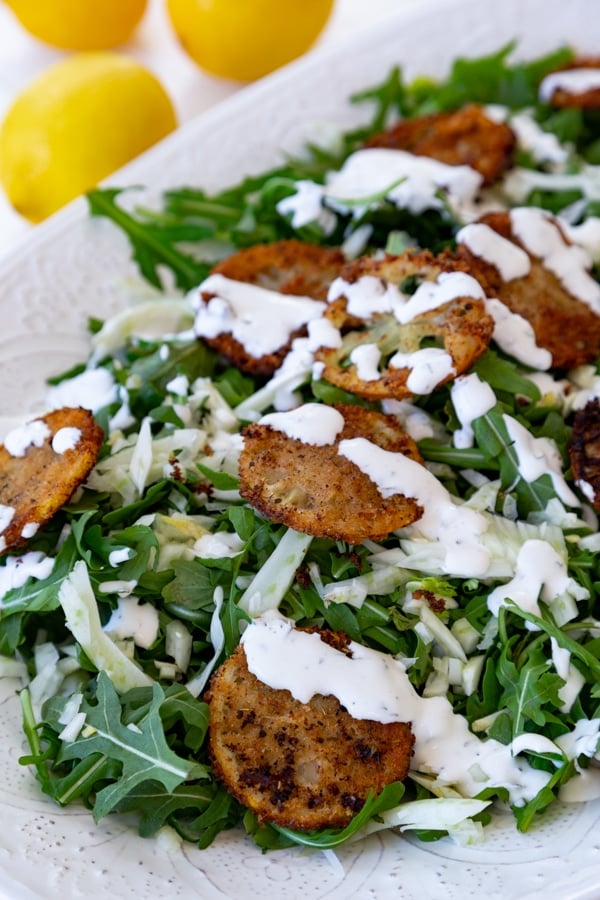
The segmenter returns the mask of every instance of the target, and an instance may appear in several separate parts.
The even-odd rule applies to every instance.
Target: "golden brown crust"
[[[600,400],[594,398],[575,414],[572,432],[568,447],[568,452],[574,480],[589,487],[593,496],[591,497],[586,493],[587,498],[595,509],[600,511]]]
[[[11,521],[1,533],[3,552],[8,552],[26,545],[28,538],[23,536],[24,526],[43,526],[67,503],[78,486],[83,483],[96,461],[103,441],[103,432],[89,411],[81,408],[61,408],[38,418],[47,426],[49,433],[40,447],[28,446],[24,456],[12,456],[4,446],[0,444],[0,504],[15,509]],[[80,437],[75,447],[59,454],[52,449],[52,440],[56,433],[63,428],[74,428],[80,430]]]
[[[595,360],[600,354],[600,318],[585,303],[568,293],[555,274],[542,265],[540,259],[528,253],[531,263],[530,272],[525,276],[505,282],[496,267],[471,253],[466,246],[460,244],[457,254],[482,284],[487,295],[499,299],[514,312],[528,320],[533,328],[537,344],[552,353],[552,366],[566,370]],[[503,237],[527,251],[513,233],[509,212],[488,213],[477,221],[487,225]],[[569,242],[556,222],[557,228],[567,246]]]
[[[600,88],[594,88],[584,91],[578,93],[568,92],[558,87],[554,91],[548,101],[549,105],[559,108],[570,108],[593,109],[600,107]],[[600,70],[600,57],[578,57],[569,63],[554,70],[556,72],[587,68]]]
[[[406,778],[415,741],[408,723],[385,724],[352,718],[333,696],[317,695],[305,704],[295,700],[287,690],[276,690],[261,682],[249,672],[243,647],[238,647],[214,674],[207,697],[210,711],[209,744],[214,774],[237,800],[255,813],[259,821],[301,830],[343,827],[360,811],[370,791],[379,793],[386,785]],[[337,633],[337,650],[347,646],[348,638]]]
[[[466,371],[487,348],[493,332],[493,321],[486,312],[483,300],[472,297],[459,298],[418,316],[406,324],[400,324],[392,313],[375,314],[357,327],[357,320],[348,314],[346,298],[342,296],[330,304],[324,315],[342,332],[342,345],[337,348],[320,348],[315,354],[315,360],[324,364],[321,378],[345,390],[372,401],[389,398],[404,399],[416,395],[407,385],[412,369],[388,366],[388,361],[397,351],[408,353],[418,350],[425,339],[434,339],[440,343],[452,358],[455,374],[440,380],[440,385]],[[373,276],[400,286],[406,278],[416,277],[424,281],[434,281],[444,272],[469,271],[462,263],[445,256],[434,257],[428,250],[417,253],[408,252],[399,256],[387,256],[383,259],[363,258],[344,268],[340,276],[350,284],[364,276]],[[381,352],[380,378],[371,380],[360,379],[356,365],[349,363],[350,354],[357,346],[376,344]]]
[[[372,147],[384,147],[408,151],[417,155],[427,156],[450,165],[467,165],[480,172],[486,185],[499,178],[512,164],[516,141],[513,131],[507,124],[491,120],[478,104],[470,104],[458,110],[405,119],[385,131],[370,138],[365,146]]]
[[[345,257],[339,249],[316,245],[293,239],[267,244],[260,244],[240,250],[214,267],[211,274],[220,274],[229,279],[254,284],[266,289],[289,295],[307,296],[319,301],[325,301],[329,286],[345,263]],[[306,327],[294,332],[287,343],[275,352],[254,358],[230,333],[224,333],[212,338],[201,338],[244,373],[269,377],[279,368],[291,345],[293,339],[306,333]],[[202,297],[206,303],[210,300],[211,294],[206,294]]]
[[[423,514],[415,500],[397,494],[384,499],[372,480],[352,462],[338,453],[339,440],[363,436],[386,450],[403,454],[420,463],[421,458],[415,443],[403,430],[394,417],[358,406],[339,404],[336,408],[343,414],[345,424],[335,443],[319,446],[293,439],[267,425],[255,424],[244,428],[244,447],[239,460],[240,494],[252,506],[269,519],[283,523],[300,532],[356,544],[368,538],[381,541],[391,532],[412,523]]]

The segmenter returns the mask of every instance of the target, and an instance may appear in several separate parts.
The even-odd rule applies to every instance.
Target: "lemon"
[[[212,74],[237,80],[248,81],[261,77],[304,53],[313,43],[324,27],[330,15],[334,0],[296,0],[292,3],[281,0],[167,0],[167,9],[174,30],[185,51],[201,67]]]
[[[45,43],[64,49],[80,51],[99,50],[114,47],[126,41],[140,21],[146,9],[147,0],[6,0],[7,5],[11,8],[23,27],[32,35]]]
[[[70,200],[86,191],[174,129],[176,125],[176,117],[169,97],[155,76],[134,60],[112,52],[73,54],[45,70],[18,97],[9,110],[0,128],[0,180],[10,202],[17,211],[32,222],[39,222]]]

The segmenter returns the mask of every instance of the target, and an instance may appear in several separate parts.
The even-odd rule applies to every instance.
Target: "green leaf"
[[[497,670],[498,678],[504,689],[501,701],[502,706],[506,706],[512,715],[513,738],[531,729],[531,723],[541,728],[546,724],[547,712],[544,708],[548,705],[556,709],[560,707],[561,703],[558,691],[564,686],[564,681],[558,674],[549,671],[553,664],[540,647],[530,654],[526,662],[518,669],[511,657],[515,643],[515,637],[506,645],[500,657]]]
[[[118,205],[116,199],[122,191],[118,189],[91,190],[87,196],[91,215],[108,217],[127,234],[131,243],[134,258],[140,268],[141,274],[157,288],[163,287],[159,271],[159,265],[167,265],[175,275],[177,286],[184,290],[189,290],[199,284],[208,273],[207,266],[182,253],[174,246],[172,235],[161,233],[160,228],[149,224],[142,224]]]
[[[122,705],[109,677],[100,672],[97,682],[96,704],[83,700],[81,710],[86,714],[86,724],[81,734],[74,742],[64,745],[60,760],[81,759],[96,754],[118,761],[123,769],[117,781],[104,787],[98,792],[94,808],[94,817],[97,821],[114,809],[131,791],[144,782],[156,781],[170,792],[187,779],[193,777],[197,771],[196,764],[186,761],[171,751],[166,742],[160,711],[164,696],[162,688],[157,684],[153,685],[152,700],[147,712],[134,729],[125,725],[121,721]]]

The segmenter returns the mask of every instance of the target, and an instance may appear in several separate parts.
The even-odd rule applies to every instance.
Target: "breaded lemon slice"
[[[479,282],[466,271],[464,266],[446,256],[436,257],[427,251],[377,259],[364,258],[348,265],[332,286],[332,300],[324,315],[341,335],[336,346],[318,348],[314,360],[322,364],[321,377],[328,382],[368,400],[401,399],[429,393],[467,370],[487,348],[493,332],[493,320],[485,310],[485,294]]]
[[[208,279],[200,285],[195,334],[244,373],[269,377],[280,366],[294,338],[306,334],[307,323],[320,315],[330,284],[345,263],[345,258],[340,250],[291,239],[269,244],[259,244],[239,251],[214,267]]]
[[[379,793],[387,784],[406,779],[413,750],[414,739],[409,723],[385,723],[353,718],[334,696],[317,694],[306,704],[296,700],[288,690],[273,689],[249,672],[244,648],[240,645],[215,673],[206,696],[210,709],[209,744],[214,774],[237,800],[255,813],[259,821],[301,830],[343,827],[360,811],[370,791]],[[341,633],[321,631],[320,638],[346,654],[349,639]]]
[[[353,405],[326,406],[322,404],[309,404],[308,415],[316,411],[339,416],[339,430],[331,439],[323,440],[316,434],[311,442],[293,437],[269,423],[269,417],[243,429],[244,445],[239,462],[240,494],[256,509],[267,518],[285,524],[299,532],[356,544],[366,539],[382,540],[391,532],[419,519],[423,512],[414,499],[397,494],[384,498],[373,481],[356,465],[337,451],[340,441],[362,436],[383,449],[402,454],[418,462],[422,461],[415,443],[403,430],[395,418],[376,411]]]
[[[381,147],[407,151],[419,156],[427,156],[449,165],[466,165],[476,170],[483,176],[483,184],[488,184],[498,179],[512,164],[516,140],[513,130],[505,123],[493,121],[478,104],[470,104],[458,110],[404,119],[386,130],[371,137],[366,145],[370,147]]]
[[[536,343],[550,352],[553,367],[567,369],[595,361],[600,352],[600,287],[591,274],[592,262],[582,248],[572,244],[565,235],[557,219],[546,211],[534,208],[518,208],[510,211],[485,214],[473,225],[485,227],[513,246],[513,251],[520,254],[523,265],[510,264],[502,240],[496,243],[487,240],[487,249],[476,252],[459,234],[458,257],[463,260],[481,283],[488,296],[497,298],[513,312],[528,320],[534,331]],[[471,225],[462,232],[467,235]]]
[[[67,503],[78,486],[83,483],[96,461],[103,441],[103,432],[89,411],[81,408],[62,408],[40,417],[10,432],[0,447],[0,523],[0,552],[7,552],[22,546]]]

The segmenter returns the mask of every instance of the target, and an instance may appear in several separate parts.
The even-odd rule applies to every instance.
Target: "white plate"
[[[381,897],[508,900],[541,897],[550,900],[600,898],[600,806],[598,802],[555,810],[531,834],[519,835],[509,814],[499,819],[480,846],[462,848],[447,840],[428,845],[390,834],[340,851],[335,858],[298,851],[263,854],[239,832],[224,834],[205,852],[182,844],[167,830],[151,841],[138,838],[133,822],[111,817],[95,827],[89,813],[81,808],[58,809],[42,796],[30,772],[17,764],[24,747],[14,683],[0,682],[0,814],[4,820],[0,842],[0,896],[13,900],[131,898],[233,898],[243,900],[272,896],[279,900]],[[344,99],[354,91],[382,80],[392,63],[401,62],[406,75],[443,75],[454,57],[495,51],[509,39],[518,38],[518,54],[527,58],[568,42],[585,52],[600,52],[600,20],[594,0],[444,0],[406,8],[396,18],[350,42],[315,54],[209,110],[123,171],[113,183],[151,185],[154,193],[173,185],[196,184],[212,191],[281,161],[281,149],[296,149],[322,123],[352,124],[367,113],[347,107]],[[22,416],[38,410],[44,394],[44,377],[86,357],[85,321],[88,315],[105,316],[120,307],[135,276],[127,242],[108,221],[88,219],[85,201],[79,201],[38,229],[0,270],[0,372],[0,416]]]

